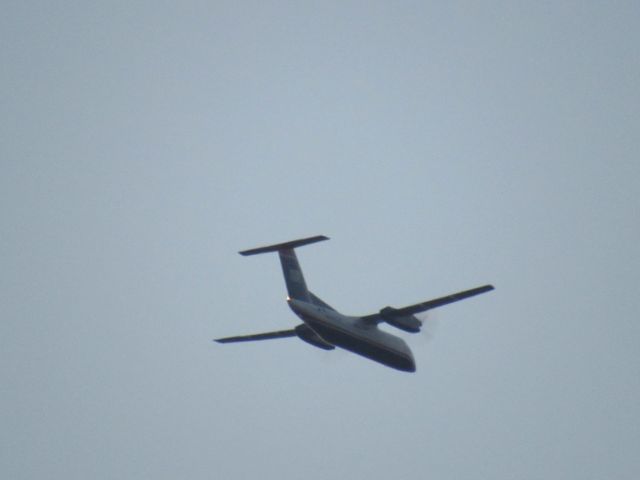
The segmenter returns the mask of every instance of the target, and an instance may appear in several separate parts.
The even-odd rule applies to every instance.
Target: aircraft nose
[[[413,372],[412,373],[416,371],[416,365],[415,360],[412,353],[409,349],[407,349],[409,354],[407,358],[406,357],[405,367],[406,367],[405,371],[409,372]]]

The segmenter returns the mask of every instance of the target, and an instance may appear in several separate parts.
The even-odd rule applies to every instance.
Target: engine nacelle
[[[332,350],[336,347],[330,344],[325,341],[314,331],[306,324],[302,324],[295,327],[295,332],[300,339],[316,347],[326,350]]]
[[[379,311],[381,317],[385,320],[385,322],[397,328],[410,333],[419,333],[423,323],[413,315],[396,315],[394,314],[397,310],[392,307],[386,307]]]

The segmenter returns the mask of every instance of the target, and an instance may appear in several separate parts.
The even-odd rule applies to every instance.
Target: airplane
[[[323,235],[306,238],[240,251],[239,254],[246,256],[272,252],[278,253],[288,293],[287,302],[290,308],[303,322],[292,329],[256,334],[221,338],[213,340],[221,344],[292,337],[296,337],[316,347],[326,350],[332,350],[339,347],[400,371],[416,372],[415,358],[404,340],[378,328],[378,324],[385,323],[409,333],[419,333],[423,323],[415,314],[458,301],[493,290],[493,285],[486,285],[431,300],[400,308],[386,307],[373,314],[362,316],[348,316],[341,314],[310,291],[308,289],[295,252],[295,248],[330,239]]]

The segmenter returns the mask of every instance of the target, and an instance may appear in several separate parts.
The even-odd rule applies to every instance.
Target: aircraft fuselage
[[[298,317],[326,342],[401,371],[414,372],[416,368],[412,352],[402,339],[381,330],[377,326],[362,321],[360,317],[346,316],[328,308],[296,299],[288,298],[287,301],[289,306]]]

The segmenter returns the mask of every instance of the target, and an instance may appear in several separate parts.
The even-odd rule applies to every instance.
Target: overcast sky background
[[[7,479],[220,478],[515,479],[636,479],[640,477],[640,15],[639,2],[271,2],[5,2],[0,20],[0,207],[2,231],[0,238],[0,476]],[[286,305],[284,284],[276,256],[239,257],[238,250],[315,234],[326,234],[333,239],[298,251],[311,290],[346,314],[367,314],[387,305],[401,306],[491,282],[497,291],[435,311],[430,336],[400,333],[415,353],[417,373],[401,373],[342,351],[324,352],[296,339],[228,346],[211,343],[213,337],[291,328],[298,322]]]

